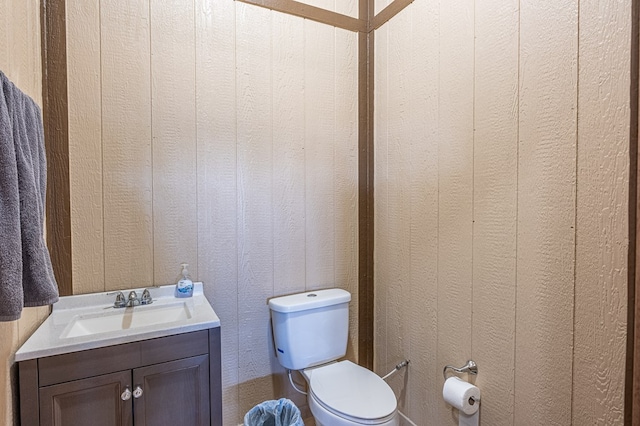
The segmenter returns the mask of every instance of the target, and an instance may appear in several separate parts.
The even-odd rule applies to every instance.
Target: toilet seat
[[[378,424],[386,422],[393,418],[396,414],[397,404],[393,390],[379,376],[367,369],[348,361],[342,361],[336,363],[304,371],[309,377],[309,385],[311,396],[325,409],[342,418],[361,424]]]

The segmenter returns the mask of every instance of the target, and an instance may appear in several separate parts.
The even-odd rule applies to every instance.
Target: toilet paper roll
[[[443,397],[446,402],[467,415],[471,415],[477,412],[479,408],[480,396],[480,390],[475,386],[456,377],[450,377],[445,382],[443,388]],[[473,401],[469,399],[473,397]]]

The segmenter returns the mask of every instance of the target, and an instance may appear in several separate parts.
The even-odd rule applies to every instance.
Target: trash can
[[[300,412],[293,402],[285,398],[277,400],[269,400],[257,405],[247,412],[244,418],[244,426],[304,426]]]

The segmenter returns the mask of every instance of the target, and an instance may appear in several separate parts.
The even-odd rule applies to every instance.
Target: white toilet
[[[308,383],[308,404],[318,426],[352,426],[361,425],[398,426],[397,402],[393,390],[376,374],[349,361],[335,362],[346,354],[348,331],[348,305],[352,295],[343,289],[328,289],[297,294],[271,299],[269,305],[272,315],[272,323],[277,356],[278,360],[282,366],[290,370],[300,370]]]

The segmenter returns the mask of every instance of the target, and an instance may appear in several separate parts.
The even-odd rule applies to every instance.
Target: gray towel
[[[46,162],[42,121],[40,109],[34,101],[23,93],[0,71],[0,321],[10,321],[19,319],[23,307],[50,305],[58,300],[58,288],[53,274],[49,253],[43,238],[43,228],[45,213],[46,175]]]

